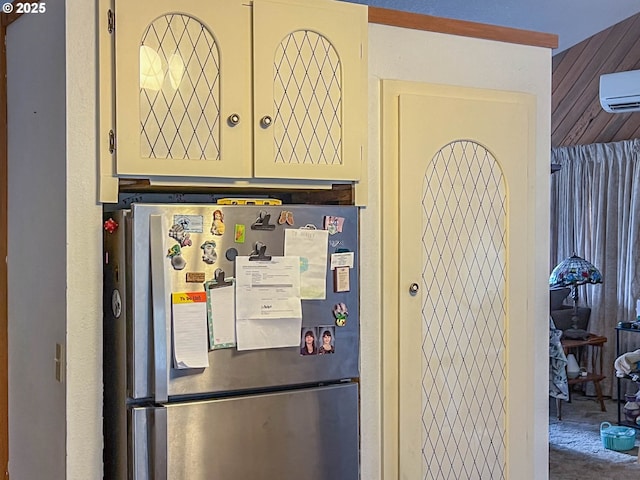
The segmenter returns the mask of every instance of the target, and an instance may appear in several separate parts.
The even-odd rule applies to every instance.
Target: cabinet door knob
[[[269,127],[272,123],[272,119],[270,116],[266,115],[260,120],[260,123],[263,128],[265,128]]]
[[[413,296],[417,294],[419,290],[419,285],[416,283],[412,283],[409,287],[409,293]]]
[[[234,126],[240,123],[240,117],[238,114],[234,113],[228,117],[228,122],[230,126]]]

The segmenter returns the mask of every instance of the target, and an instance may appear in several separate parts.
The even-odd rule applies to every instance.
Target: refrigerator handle
[[[153,373],[153,396],[156,403],[165,403],[168,399],[168,369],[167,346],[167,326],[168,322],[165,304],[167,296],[165,290],[164,250],[162,230],[162,215],[150,215],[149,220],[151,271],[152,314],[153,336],[153,358],[154,362]]]
[[[167,437],[168,433],[167,428],[167,409],[163,407],[153,408],[153,418],[152,433],[153,449],[152,453],[153,463],[152,478],[155,480],[167,480],[168,476],[168,454]]]

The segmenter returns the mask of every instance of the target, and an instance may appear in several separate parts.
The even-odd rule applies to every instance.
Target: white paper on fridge
[[[300,286],[301,290],[300,295],[302,299],[326,299],[326,293],[327,261],[328,241],[328,230],[302,229],[285,229],[284,252],[285,256],[300,256]]]
[[[252,260],[245,256],[237,256],[236,260],[236,337],[238,350],[246,350],[298,346],[302,315],[300,292],[300,257],[274,256],[269,260]]]
[[[209,366],[208,359],[208,344],[206,298],[206,292],[194,292],[172,293],[172,322],[174,367],[178,369],[197,368],[204,368]]]

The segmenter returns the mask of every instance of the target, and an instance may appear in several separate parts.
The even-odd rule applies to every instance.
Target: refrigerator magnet
[[[324,216],[324,229],[328,231],[330,235],[334,235],[334,234],[342,232],[343,228],[344,220],[346,220],[342,217],[332,216]]]
[[[234,242],[237,243],[245,243],[246,228],[244,224],[236,224],[234,230]]]
[[[174,225],[176,224],[181,226],[185,232],[190,233],[203,233],[203,215],[187,215],[181,214],[179,215],[174,215],[172,222]]]
[[[225,254],[225,258],[228,260],[233,262],[238,255],[239,253],[237,249],[233,248],[230,248],[226,250]]]
[[[182,257],[180,245],[176,244],[169,249],[166,257],[170,259],[172,267],[176,270],[181,270],[185,268],[186,262],[184,258]]]
[[[109,218],[109,219],[105,221],[103,226],[105,231],[106,231],[110,234],[113,234],[117,229],[118,228],[118,224],[113,218]]]
[[[335,353],[335,338],[334,333],[335,327],[328,325],[318,327],[320,332],[322,332],[320,336],[320,343],[318,349],[318,355],[331,354]]]
[[[282,225],[286,223],[290,226],[293,226],[295,222],[294,221],[293,212],[284,210],[282,212],[281,210],[278,220],[278,224]]]
[[[300,355],[302,356],[317,355],[318,349],[316,342],[317,334],[317,327],[303,327],[302,330],[301,338]]]
[[[212,240],[207,240],[199,247],[203,250],[202,261],[208,264],[214,264],[217,259],[217,254],[215,250],[216,246],[216,242]]]
[[[205,281],[205,272],[187,272],[186,275],[186,282],[189,283],[204,283]]]
[[[214,235],[221,236],[225,233],[224,214],[220,209],[216,209],[213,213],[212,226],[210,231]]]
[[[174,224],[169,231],[169,236],[175,240],[179,243],[181,247],[190,246],[192,245],[192,241],[190,238],[190,233],[187,232],[181,224]]]
[[[346,267],[353,268],[355,264],[354,257],[355,259],[354,252],[348,251],[339,251],[331,254],[330,261],[330,267],[332,270],[338,267]]]
[[[350,277],[349,279],[350,268],[345,266],[341,267],[336,267],[334,270],[334,292],[346,292],[350,291]]]
[[[336,326],[342,327],[346,325],[348,315],[348,311],[346,306],[344,303],[340,303],[333,306],[333,314],[336,320]]]

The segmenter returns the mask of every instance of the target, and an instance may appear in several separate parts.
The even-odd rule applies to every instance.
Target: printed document
[[[300,257],[273,257],[269,260],[251,261],[249,257],[237,256],[236,261],[236,335],[238,350],[244,350],[298,346],[302,317],[300,293]]]
[[[252,261],[248,257],[238,256],[236,260],[236,317],[246,319],[302,318],[300,295],[300,276],[299,257],[273,257],[267,261],[262,260]]]

